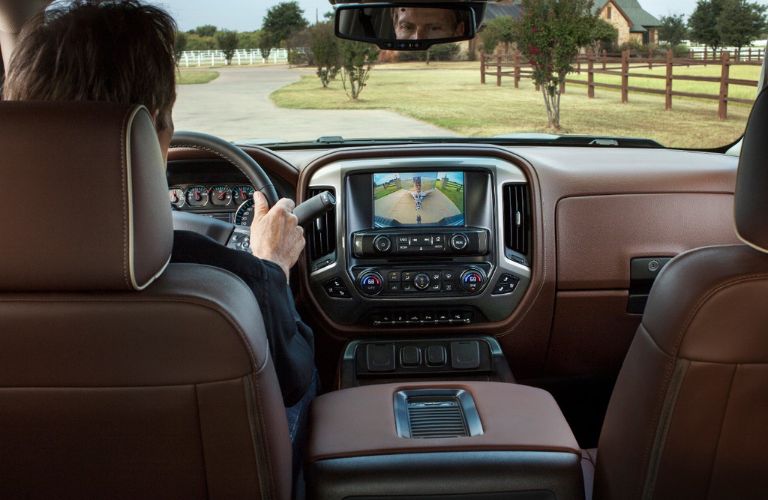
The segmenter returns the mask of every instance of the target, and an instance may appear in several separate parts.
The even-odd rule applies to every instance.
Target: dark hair
[[[69,101],[100,101],[124,104],[143,104],[152,112],[158,112],[157,129],[162,130],[169,126],[170,113],[176,98],[176,71],[174,47],[177,27],[172,17],[163,9],[143,4],[137,0],[74,0],[65,4],[57,3],[38,15],[25,26],[20,35],[19,43],[11,59],[3,93],[7,100]]]

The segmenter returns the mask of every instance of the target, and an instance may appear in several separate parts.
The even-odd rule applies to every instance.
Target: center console
[[[479,157],[414,157],[340,161],[326,165],[313,174],[309,184],[310,192],[326,189],[335,192],[339,201],[334,218],[325,228],[314,228],[308,239],[327,238],[312,245],[309,282],[315,299],[333,322],[346,325],[368,326],[380,331],[401,328],[448,328],[478,323],[500,321],[512,314],[529,284],[531,255],[509,244],[508,232],[519,231],[518,237],[530,239],[530,209],[511,209],[507,200],[510,186],[527,186],[525,176],[517,166],[499,159]]]
[[[553,398],[540,389],[512,384],[480,382],[436,382],[374,385],[332,392],[316,399],[312,407],[307,479],[309,497],[326,500],[347,499],[415,499],[492,500],[503,499],[529,500],[584,499],[580,448]]]

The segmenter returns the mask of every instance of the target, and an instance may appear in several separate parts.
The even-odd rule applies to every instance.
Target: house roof
[[[635,32],[645,32],[647,27],[658,27],[662,24],[657,18],[643,9],[638,0],[612,0],[613,2],[632,23],[630,31]],[[610,0],[600,3],[595,6],[596,12],[601,11]]]

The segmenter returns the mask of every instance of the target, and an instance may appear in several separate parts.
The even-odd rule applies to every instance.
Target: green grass
[[[436,189],[437,189],[449,198],[456,207],[463,213],[464,211],[464,194],[463,190],[453,189],[448,187],[444,187],[441,180],[437,180],[435,184]]]
[[[393,184],[387,187],[381,186],[376,186],[374,190],[374,200],[377,200],[400,190],[396,185]]]
[[[181,70],[178,76],[177,83],[181,85],[200,84],[206,84],[214,80],[219,77],[219,73],[215,71],[187,70]]]
[[[374,68],[367,86],[358,101],[350,101],[346,96],[339,81],[334,81],[328,89],[323,89],[317,77],[307,74],[300,81],[277,90],[270,96],[278,106],[297,109],[386,109],[419,119],[470,137],[482,137],[519,132],[548,132],[543,100],[530,81],[522,81],[520,89],[515,89],[511,78],[503,79],[503,87],[496,87],[494,78],[489,76],[487,85],[480,85],[479,63],[460,63],[453,67],[450,63],[425,64],[421,63],[402,63]],[[585,86],[569,85],[561,103],[563,133],[652,138],[667,146],[699,148],[722,146],[738,138],[743,132],[751,106],[734,104],[729,105],[729,119],[721,122],[717,116],[717,101],[674,98],[672,111],[664,112],[664,97],[630,92],[628,104],[621,104],[619,91],[596,89],[596,99],[587,99]],[[709,83],[675,82],[675,90],[715,93]],[[753,66],[733,67],[732,78],[758,79],[759,67]],[[675,68],[678,73],[710,75],[719,71],[719,67]],[[664,80],[630,79],[631,86],[664,86]],[[753,98],[756,90],[733,86],[731,96]],[[619,78],[600,74],[600,78],[612,78],[617,83]],[[370,135],[375,136],[375,127]]]

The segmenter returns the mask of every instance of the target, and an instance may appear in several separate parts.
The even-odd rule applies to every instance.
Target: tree
[[[509,16],[501,16],[489,21],[481,32],[480,37],[483,44],[483,52],[490,54],[494,52],[499,43],[504,43],[505,47],[505,52],[509,50],[509,45],[514,42],[514,33],[513,33],[515,21],[513,17]]]
[[[717,21],[717,27],[723,46],[733,46],[740,50],[744,45],[749,45],[755,40],[759,38],[766,27],[766,6],[744,0],[725,0],[722,11]]]
[[[567,74],[572,71],[572,63],[581,48],[593,43],[597,17],[592,12],[593,0],[522,0],[523,15],[514,23],[514,38],[518,47],[532,66],[533,82],[540,87],[545,103],[548,119],[548,127],[560,131],[560,85],[564,83]]]
[[[300,7],[297,1],[289,1],[280,3],[270,8],[263,20],[262,30],[267,31],[272,34],[274,43],[279,44],[284,42],[288,42],[292,35],[308,26],[308,23],[303,16],[304,12]]]
[[[327,88],[331,80],[335,79],[339,69],[340,60],[339,41],[335,36],[333,24],[327,22],[318,24],[311,29],[310,34],[310,47],[317,70],[317,74],[324,88]]]
[[[228,66],[230,65],[239,43],[238,33],[235,31],[224,30],[216,33],[215,37],[217,48],[223,52]]]
[[[269,57],[271,50],[274,46],[274,36],[268,31],[263,28],[260,32],[260,35],[258,43],[258,47],[260,51],[261,55],[263,59],[267,59]]]
[[[242,32],[238,33],[239,44],[237,48],[244,49],[248,49],[250,50],[259,48],[260,35],[260,31],[253,31],[251,32]]]
[[[592,33],[592,37],[594,41],[594,50],[599,50],[601,47],[606,48],[611,48],[618,44],[618,30],[613,25],[602,19],[596,19]]]
[[[181,32],[177,32],[176,35],[174,45],[174,51],[177,62],[181,57],[182,53],[187,50],[188,42],[188,37],[186,33]]]
[[[374,62],[378,56],[379,50],[373,45],[361,42],[344,41],[340,41],[341,71],[342,84],[348,97],[352,100],[357,100],[360,94],[366,86],[372,70]]]
[[[683,40],[687,39],[689,35],[688,27],[687,27],[684,16],[682,15],[676,15],[664,16],[660,19],[661,23],[661,27],[659,29],[659,38],[668,43],[671,47],[675,47],[681,44]]]
[[[216,33],[218,29],[215,25],[204,25],[196,28],[190,32],[195,34],[201,37],[213,37]]]
[[[215,48],[215,41],[213,37],[202,37],[194,33],[187,33],[187,50],[195,51],[206,50],[211,50]]]
[[[695,9],[689,19],[688,25],[691,39],[713,49],[715,53],[722,45],[722,41],[720,33],[718,29],[718,20],[722,11],[724,0],[699,0]]]

